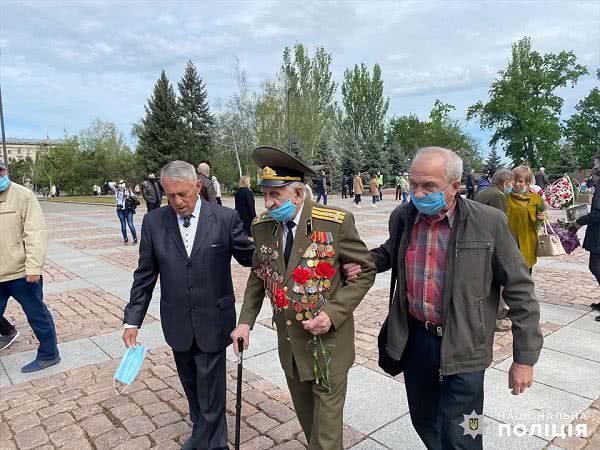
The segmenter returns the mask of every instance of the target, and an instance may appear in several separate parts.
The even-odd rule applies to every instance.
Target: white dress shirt
[[[195,208],[190,217],[190,225],[187,229],[183,226],[184,220],[183,216],[177,215],[180,233],[187,253],[188,257],[191,256],[192,251],[196,234],[197,227],[199,214],[201,209],[201,199],[202,198],[198,197]]]
[[[297,225],[292,229],[293,236],[293,239],[295,239],[296,234],[299,224],[302,213],[303,207],[304,205],[302,204],[299,211],[298,212],[292,221]],[[285,249],[286,244],[287,240],[288,230],[287,225],[286,223],[282,223],[283,229],[282,244],[283,244],[282,248]]]

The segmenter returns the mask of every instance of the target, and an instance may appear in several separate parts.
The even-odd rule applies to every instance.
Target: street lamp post
[[[5,163],[8,164],[8,156],[7,152],[5,134],[4,117],[2,104],[2,100],[1,83],[0,84],[0,124],[2,141],[3,153],[3,158]]]

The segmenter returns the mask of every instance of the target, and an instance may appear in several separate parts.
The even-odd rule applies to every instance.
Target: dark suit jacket
[[[171,206],[162,207],[144,216],[140,243],[138,267],[135,272],[129,302],[125,309],[124,323],[140,327],[146,314],[158,276],[161,281],[161,293],[160,306],[162,326],[167,343],[176,351],[180,352],[189,350],[194,339],[202,352],[220,352],[231,343],[229,336],[236,324],[235,303],[230,264],[232,255],[242,266],[251,266],[254,246],[243,231],[241,222],[235,211],[206,201],[202,201],[191,258],[186,253],[175,213]]]
[[[240,188],[235,195],[235,210],[238,212],[243,224],[244,229],[247,234],[251,236],[251,223],[256,216],[254,195],[249,188]]]

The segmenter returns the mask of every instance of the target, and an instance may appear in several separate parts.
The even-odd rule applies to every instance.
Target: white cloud
[[[511,42],[524,36],[531,36],[535,48],[544,53],[573,50],[581,63],[589,66],[593,73],[600,64],[600,3],[563,1],[537,2],[477,2],[468,0],[411,2],[333,1],[290,1],[161,2],[133,1],[108,3],[100,1],[24,2],[4,0],[0,17],[1,78],[6,108],[7,129],[10,135],[40,130],[38,135],[20,137],[41,137],[47,127],[51,137],[61,136],[64,128],[74,131],[86,126],[96,117],[114,121],[127,134],[132,123],[138,120],[155,81],[163,68],[174,85],[182,73],[187,60],[193,60],[207,85],[211,101],[231,94],[235,87],[231,72],[233,56],[238,56],[255,90],[263,79],[274,77],[280,66],[283,48],[301,41],[312,51],[322,45],[333,54],[334,78],[341,84],[344,69],[364,61],[370,68],[376,62],[381,64],[386,94],[390,96],[390,115],[413,112],[426,118],[435,99],[439,98],[456,106],[456,116],[461,117],[469,105],[486,98],[490,83],[510,58]],[[574,105],[596,82],[588,76],[574,89],[565,90],[565,112],[571,111]],[[478,128],[469,123],[470,132]]]

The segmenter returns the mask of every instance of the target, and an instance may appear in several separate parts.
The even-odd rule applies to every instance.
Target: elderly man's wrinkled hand
[[[509,388],[512,389],[512,395],[518,395],[526,391],[526,389],[531,387],[533,383],[533,366],[529,365],[525,365],[519,364],[513,362],[509,371]]]
[[[351,280],[356,279],[361,272],[361,267],[359,264],[353,263],[348,263],[343,265],[343,270],[346,280]]]
[[[303,322],[303,326],[305,330],[309,332],[315,336],[325,334],[331,329],[332,323],[328,315],[324,312],[321,312],[314,318]]]
[[[239,324],[233,331],[230,336],[234,344],[233,347],[236,356],[239,356],[239,351],[237,341],[240,336],[243,340],[244,344],[243,346],[244,350],[247,350],[249,346],[250,334],[251,329],[249,325],[243,324]]]

